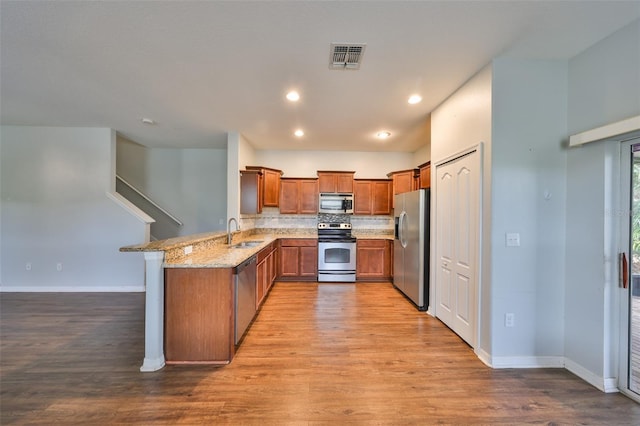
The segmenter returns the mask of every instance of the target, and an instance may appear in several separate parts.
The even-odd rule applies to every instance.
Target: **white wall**
[[[119,252],[120,247],[144,242],[147,226],[108,197],[106,193],[113,189],[115,134],[111,129],[2,126],[0,130],[0,222],[2,233],[0,240],[1,286],[3,291],[140,291],[144,289],[144,261],[141,254]],[[57,263],[62,263],[62,271],[57,271]],[[26,263],[31,263],[31,270],[26,269]]]
[[[429,141],[429,144],[423,146],[413,153],[412,163],[416,166],[424,163],[430,161],[431,157],[431,145]]]
[[[356,171],[355,178],[362,179],[387,178],[387,173],[399,170],[404,170],[416,167],[411,153],[389,152],[339,152],[317,151],[267,151],[263,150],[254,152],[256,164],[242,164],[242,167],[249,165],[257,165],[283,170],[283,177],[317,177],[317,170],[333,170]]]
[[[431,159],[432,181],[435,174],[436,164],[478,144],[483,143],[483,204],[481,232],[485,235],[490,235],[491,227],[491,116],[492,109],[491,100],[492,68],[490,64],[482,70],[433,111],[431,117]],[[491,270],[490,255],[491,251],[490,238],[484,238],[482,248],[484,255],[481,261],[482,284],[481,293],[480,323],[481,327],[477,350],[490,357],[491,351]]]
[[[492,352],[493,364],[497,366],[526,365],[563,365],[564,339],[564,284],[566,151],[563,146],[567,133],[567,61],[526,60],[511,58],[498,58],[493,61],[492,94],[492,152],[491,165],[492,181],[491,230]],[[517,247],[505,247],[506,233],[519,233],[521,245]],[[504,318],[506,313],[515,313],[515,327],[506,328]]]
[[[618,207],[610,204],[615,188],[611,187],[615,164],[619,161],[618,146],[614,143],[596,142],[567,150],[567,203],[566,296],[565,306],[566,326],[565,355],[570,368],[595,376],[598,387],[614,386],[617,375],[617,331],[612,313],[617,311],[617,288],[610,278],[616,276],[611,243],[604,235],[615,235],[608,212]],[[640,114],[640,21],[636,21],[569,60],[568,131],[573,134]]]
[[[497,58],[463,86],[432,113],[432,137],[431,156],[432,166],[482,142],[483,154],[482,242],[480,312],[480,338],[476,349],[482,358],[496,366],[504,367],[542,364],[549,361],[553,365],[561,364],[563,353],[563,304],[565,205],[565,155],[562,144],[566,134],[567,67],[565,62]],[[521,247],[505,247],[506,232],[520,232]],[[503,325],[506,312],[515,313],[515,327],[507,328]]]
[[[158,238],[165,238],[169,236],[186,235],[225,229],[226,220],[227,160],[226,150],[214,149],[150,149],[118,136],[117,153],[117,173],[174,216],[184,223],[181,228],[157,217],[158,222],[152,225],[152,234]]]
[[[228,132],[227,155],[227,220],[233,217],[237,219],[242,229],[246,230],[255,228],[255,221],[251,218],[242,218],[240,214],[240,170],[244,170],[247,165],[265,165],[259,164],[255,164],[255,150],[248,140],[242,135],[237,132]]]

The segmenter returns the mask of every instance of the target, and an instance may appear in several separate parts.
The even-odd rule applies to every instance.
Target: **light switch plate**
[[[515,247],[520,246],[520,234],[518,233],[507,233],[506,236],[506,246],[509,247]]]

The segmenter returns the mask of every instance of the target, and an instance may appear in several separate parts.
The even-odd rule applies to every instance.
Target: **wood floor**
[[[205,424],[317,425],[328,424],[579,424],[612,425],[640,424],[640,405],[619,394],[604,394],[563,369],[492,370],[480,362],[469,347],[437,320],[414,309],[390,284],[336,284],[276,283],[232,363],[224,367],[194,366],[169,366],[155,373],[138,372],[144,354],[143,339],[144,294],[68,294],[1,293],[0,425],[16,425]]]

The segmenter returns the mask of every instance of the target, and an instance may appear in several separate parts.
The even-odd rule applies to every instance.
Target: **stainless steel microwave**
[[[353,214],[353,194],[335,193],[319,193],[319,213],[342,214]]]

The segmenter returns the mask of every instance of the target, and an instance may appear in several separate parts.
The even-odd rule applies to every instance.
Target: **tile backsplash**
[[[257,228],[270,228],[274,229],[281,228],[295,229],[316,228],[319,221],[332,222],[340,222],[345,221],[351,223],[354,230],[375,230],[384,231],[393,230],[394,226],[394,218],[391,216],[370,216],[348,215],[321,214],[317,215],[304,215],[280,214],[278,208],[264,208],[263,213],[256,215],[243,215],[240,219],[241,229],[246,230]]]

